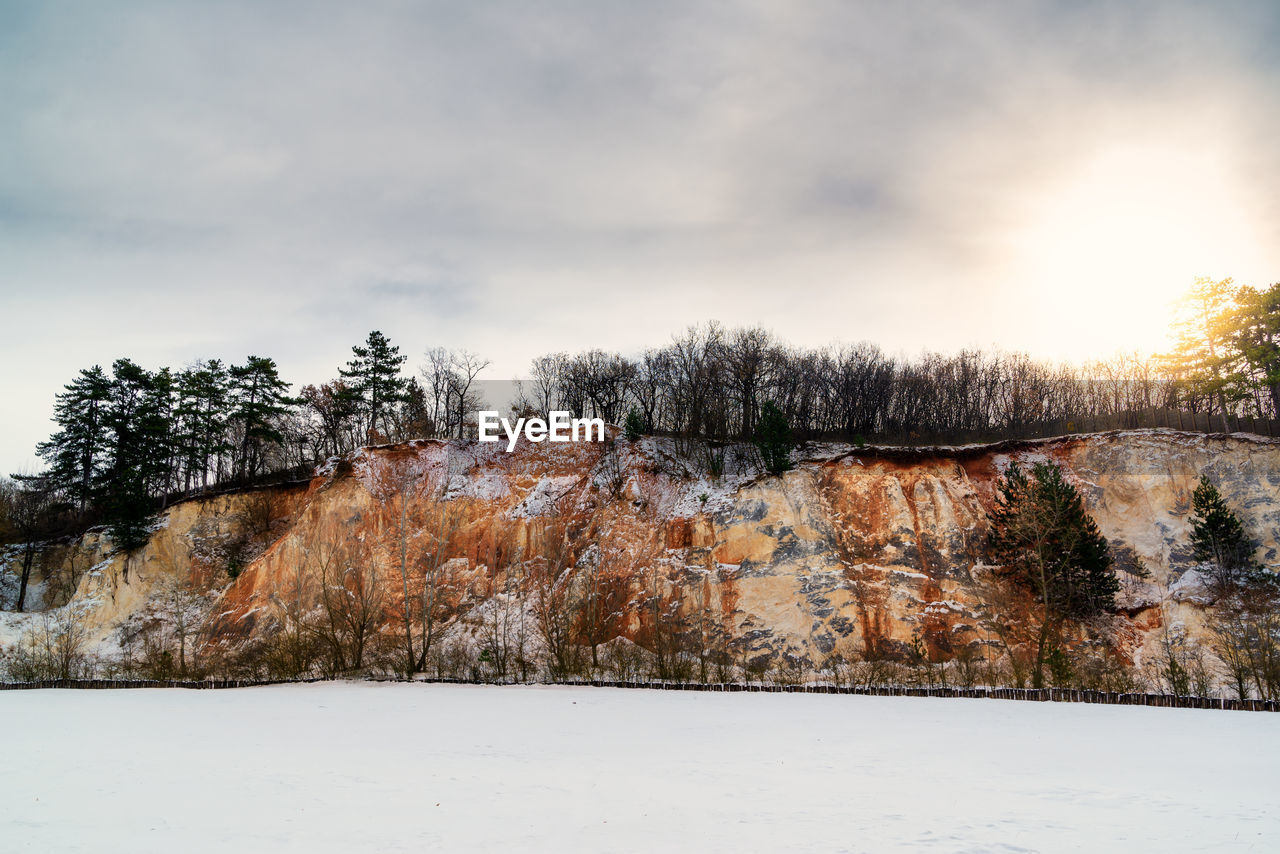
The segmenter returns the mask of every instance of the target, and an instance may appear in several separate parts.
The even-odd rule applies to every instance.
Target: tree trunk
[[[1050,632],[1051,615],[1047,606],[1046,607],[1038,639],[1035,667],[1033,675],[1033,687],[1037,689],[1043,688],[1043,667],[1046,656],[1046,645]]]
[[[21,575],[19,596],[17,601],[16,608],[17,612],[23,612],[25,605],[25,601],[30,577],[33,565],[35,553],[34,544],[27,543],[24,549],[23,560],[23,567]]]

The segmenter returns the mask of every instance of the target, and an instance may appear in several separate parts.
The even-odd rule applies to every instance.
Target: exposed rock
[[[111,557],[100,534],[88,534],[72,552],[85,571],[73,598],[90,613],[94,635],[102,643],[151,596],[158,579],[177,576],[223,592],[208,627],[213,636],[233,644],[258,632],[276,594],[328,537],[369,544],[378,538],[378,500],[371,492],[373,468],[389,467],[433,486],[422,493],[452,503],[464,513],[448,555],[450,571],[469,576],[469,591],[479,597],[515,564],[545,555],[552,540],[565,536],[571,553],[567,563],[622,576],[633,589],[634,613],[621,626],[630,637],[643,640],[647,579],[662,575],[662,592],[687,600],[696,594],[744,655],[805,655],[815,662],[847,646],[903,649],[918,635],[937,656],[989,640],[979,582],[995,481],[1010,461],[1054,460],[1062,466],[1120,557],[1123,654],[1137,662],[1155,645],[1160,627],[1176,619],[1192,634],[1201,631],[1206,594],[1189,549],[1190,496],[1202,472],[1208,474],[1260,544],[1259,558],[1274,571],[1280,564],[1280,441],[1147,430],[957,448],[887,449],[827,446],[783,476],[761,476],[740,465],[716,480],[698,472],[667,439],[608,445],[521,445],[510,455],[496,445],[427,441],[361,451],[351,467],[327,466],[307,487],[279,493],[275,524],[249,552],[251,559],[234,583],[226,574],[227,543],[243,535],[250,494],[187,501],[169,509],[150,543],[132,558]],[[0,640],[9,643],[23,619],[6,614]],[[1134,574],[1140,564],[1151,574],[1145,581]],[[51,557],[45,575],[62,572]]]

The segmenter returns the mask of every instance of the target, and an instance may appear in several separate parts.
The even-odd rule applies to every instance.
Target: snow
[[[326,683],[232,690],[30,691],[0,693],[0,711],[12,735],[0,757],[0,826],[7,850],[52,851],[790,850],[1280,850],[1280,799],[1273,766],[1280,744],[1276,717],[1254,713],[1014,702],[789,694],[720,694],[556,687]]]
[[[574,475],[544,477],[540,479],[521,501],[507,514],[511,518],[530,518],[554,515],[557,511],[559,501],[579,484],[580,478]]]
[[[1196,569],[1188,569],[1169,586],[1169,594],[1175,601],[1184,602],[1190,602],[1202,605],[1212,604],[1214,600],[1207,575]]]

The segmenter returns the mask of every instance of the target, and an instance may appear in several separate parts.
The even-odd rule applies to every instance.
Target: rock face
[[[982,563],[995,482],[1009,461],[1053,460],[1062,466],[1115,550],[1122,589],[1115,638],[1122,657],[1139,664],[1170,626],[1191,636],[1202,633],[1203,597],[1189,543],[1190,497],[1201,474],[1208,474],[1260,544],[1258,557],[1274,571],[1280,568],[1280,442],[1242,435],[1218,436],[1152,431],[1085,435],[1045,441],[944,449],[889,449],[813,446],[793,470],[779,476],[758,476],[730,448],[718,479],[705,476],[704,449],[679,449],[672,440],[558,445],[522,443],[511,455],[498,446],[435,441],[363,450],[345,464],[329,466],[303,487],[189,501],[169,509],[149,545],[128,560],[110,556],[97,534],[45,564],[46,576],[64,572],[68,554],[86,568],[70,604],[86,613],[97,641],[112,644],[118,628],[176,579],[209,591],[205,636],[232,645],[263,631],[283,590],[316,571],[316,556],[341,544],[360,544],[365,560],[389,573],[395,556],[387,546],[389,483],[402,484],[417,537],[430,535],[432,512],[451,507],[457,524],[439,561],[459,581],[461,622],[485,607],[486,597],[553,552],[575,573],[616,579],[624,592],[612,631],[645,642],[652,600],[705,619],[741,660],[788,656],[817,664],[833,653],[874,649],[891,653],[923,644],[936,659],[990,640]],[[9,642],[21,619],[6,614],[0,641]],[[234,582],[225,573],[237,554],[245,565]],[[1139,561],[1151,572],[1145,582],[1127,571]]]

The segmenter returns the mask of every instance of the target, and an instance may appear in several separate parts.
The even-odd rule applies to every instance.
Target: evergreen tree
[[[179,463],[178,456],[179,446],[175,437],[177,381],[172,371],[167,367],[163,367],[151,375],[150,386],[146,394],[144,411],[149,420],[144,426],[150,433],[147,438],[154,463],[148,473],[148,491],[154,495],[163,495],[174,489]]]
[[[367,433],[377,430],[381,419],[386,430],[385,418],[391,413],[393,405],[404,399],[407,381],[398,374],[407,357],[399,354],[399,348],[390,344],[389,340],[379,331],[374,330],[368,336],[364,346],[357,345],[352,347],[354,357],[340,373],[341,377],[348,381],[347,387],[363,414]]]
[[[164,487],[168,471],[167,461],[171,423],[168,412],[170,379],[167,370],[153,376],[128,358],[114,362],[110,399],[106,414],[106,423],[109,433],[108,449],[109,463],[95,490],[96,502],[103,510],[114,544],[128,553],[145,544],[148,536],[148,522],[155,509],[153,490]]]
[[[624,430],[626,438],[631,441],[635,441],[641,437],[644,432],[644,423],[642,417],[636,409],[632,407],[627,414],[624,425]]]
[[[1236,316],[1238,291],[1230,278],[1217,281],[1202,277],[1196,279],[1194,286],[1182,300],[1178,342],[1175,352],[1166,359],[1169,368],[1181,378],[1181,384],[1194,407],[1202,401],[1209,402],[1209,410],[1217,409],[1223,432],[1229,432],[1228,416],[1231,404],[1241,400],[1243,383],[1241,352],[1231,343],[1233,320]]]
[[[1193,496],[1192,534],[1191,539],[1196,559],[1213,565],[1214,581],[1221,591],[1248,579],[1260,568],[1254,559],[1255,545],[1248,537],[1239,518],[1228,506],[1217,489],[1206,476],[1202,476]]]
[[[177,375],[177,392],[175,441],[179,449],[179,461],[184,477],[184,489],[190,489],[198,482],[201,487],[208,487],[210,468],[214,469],[215,483],[218,478],[221,458],[232,450],[228,441],[228,414],[229,376],[221,361],[214,359],[197,365]]]
[[[432,432],[431,410],[427,403],[425,388],[412,376],[406,383],[396,421],[398,437],[402,439],[411,438],[428,438]]]
[[[1249,385],[1269,398],[1272,416],[1280,418],[1280,282],[1261,292],[1251,288],[1243,288],[1237,296],[1239,307],[1231,320],[1231,334],[1248,367]]]
[[[1015,462],[999,482],[996,506],[990,517],[989,545],[993,561],[1001,567],[999,574],[1031,592],[1042,608],[1033,677],[1034,687],[1042,687],[1045,663],[1055,648],[1064,620],[1083,619],[1114,610],[1119,583],[1111,571],[1112,561],[1107,541],[1085,509],[1078,491],[1064,478],[1061,469],[1054,463],[1036,463],[1029,478]]]
[[[99,365],[83,371],[55,397],[55,421],[59,427],[49,440],[38,445],[37,452],[49,465],[47,476],[53,487],[78,506],[82,513],[86,510],[104,465],[104,456],[108,438],[105,411],[111,396],[112,382]]]
[[[775,475],[791,469],[790,452],[794,445],[791,430],[784,413],[770,400],[764,404],[756,429],[755,445],[759,449],[767,471]]]
[[[280,379],[276,363],[270,358],[249,356],[244,365],[231,367],[229,373],[230,382],[229,399],[230,407],[229,420],[238,430],[240,445],[237,474],[242,479],[256,475],[264,459],[267,446],[280,444],[284,439],[278,428],[278,420],[294,402],[287,395],[289,384]]]

